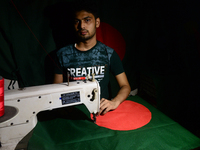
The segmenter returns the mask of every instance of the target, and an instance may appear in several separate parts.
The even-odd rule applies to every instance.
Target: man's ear
[[[100,25],[100,18],[96,18],[96,27],[97,29]]]

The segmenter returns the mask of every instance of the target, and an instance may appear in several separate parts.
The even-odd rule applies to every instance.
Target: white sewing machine
[[[25,136],[34,128],[37,123],[37,114],[41,111],[54,109],[69,106],[81,104],[85,104],[90,113],[96,114],[99,110],[100,104],[100,87],[97,81],[93,79],[92,81],[77,81],[65,83],[57,84],[53,84],[38,86],[28,87],[24,89],[17,89],[5,91],[4,97],[5,101],[5,112],[4,116],[0,117],[0,139],[1,145],[0,150],[14,150],[19,141]]]

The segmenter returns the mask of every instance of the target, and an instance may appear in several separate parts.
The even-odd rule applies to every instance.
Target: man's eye
[[[79,23],[79,20],[75,20],[74,23],[77,24]]]
[[[90,22],[90,19],[85,19],[85,22]]]

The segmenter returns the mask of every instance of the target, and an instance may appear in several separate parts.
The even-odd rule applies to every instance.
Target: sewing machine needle
[[[96,123],[96,116],[93,112],[93,122]]]

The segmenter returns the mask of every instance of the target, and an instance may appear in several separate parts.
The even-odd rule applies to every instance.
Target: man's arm
[[[120,89],[116,97],[113,99],[111,101],[104,98],[101,99],[100,106],[100,112],[97,114],[106,114],[108,111],[116,109],[119,105],[121,103],[127,98],[131,90],[130,86],[125,73],[124,72],[116,76],[116,79],[120,87]]]
[[[63,83],[63,74],[54,74],[54,79],[53,83]]]

